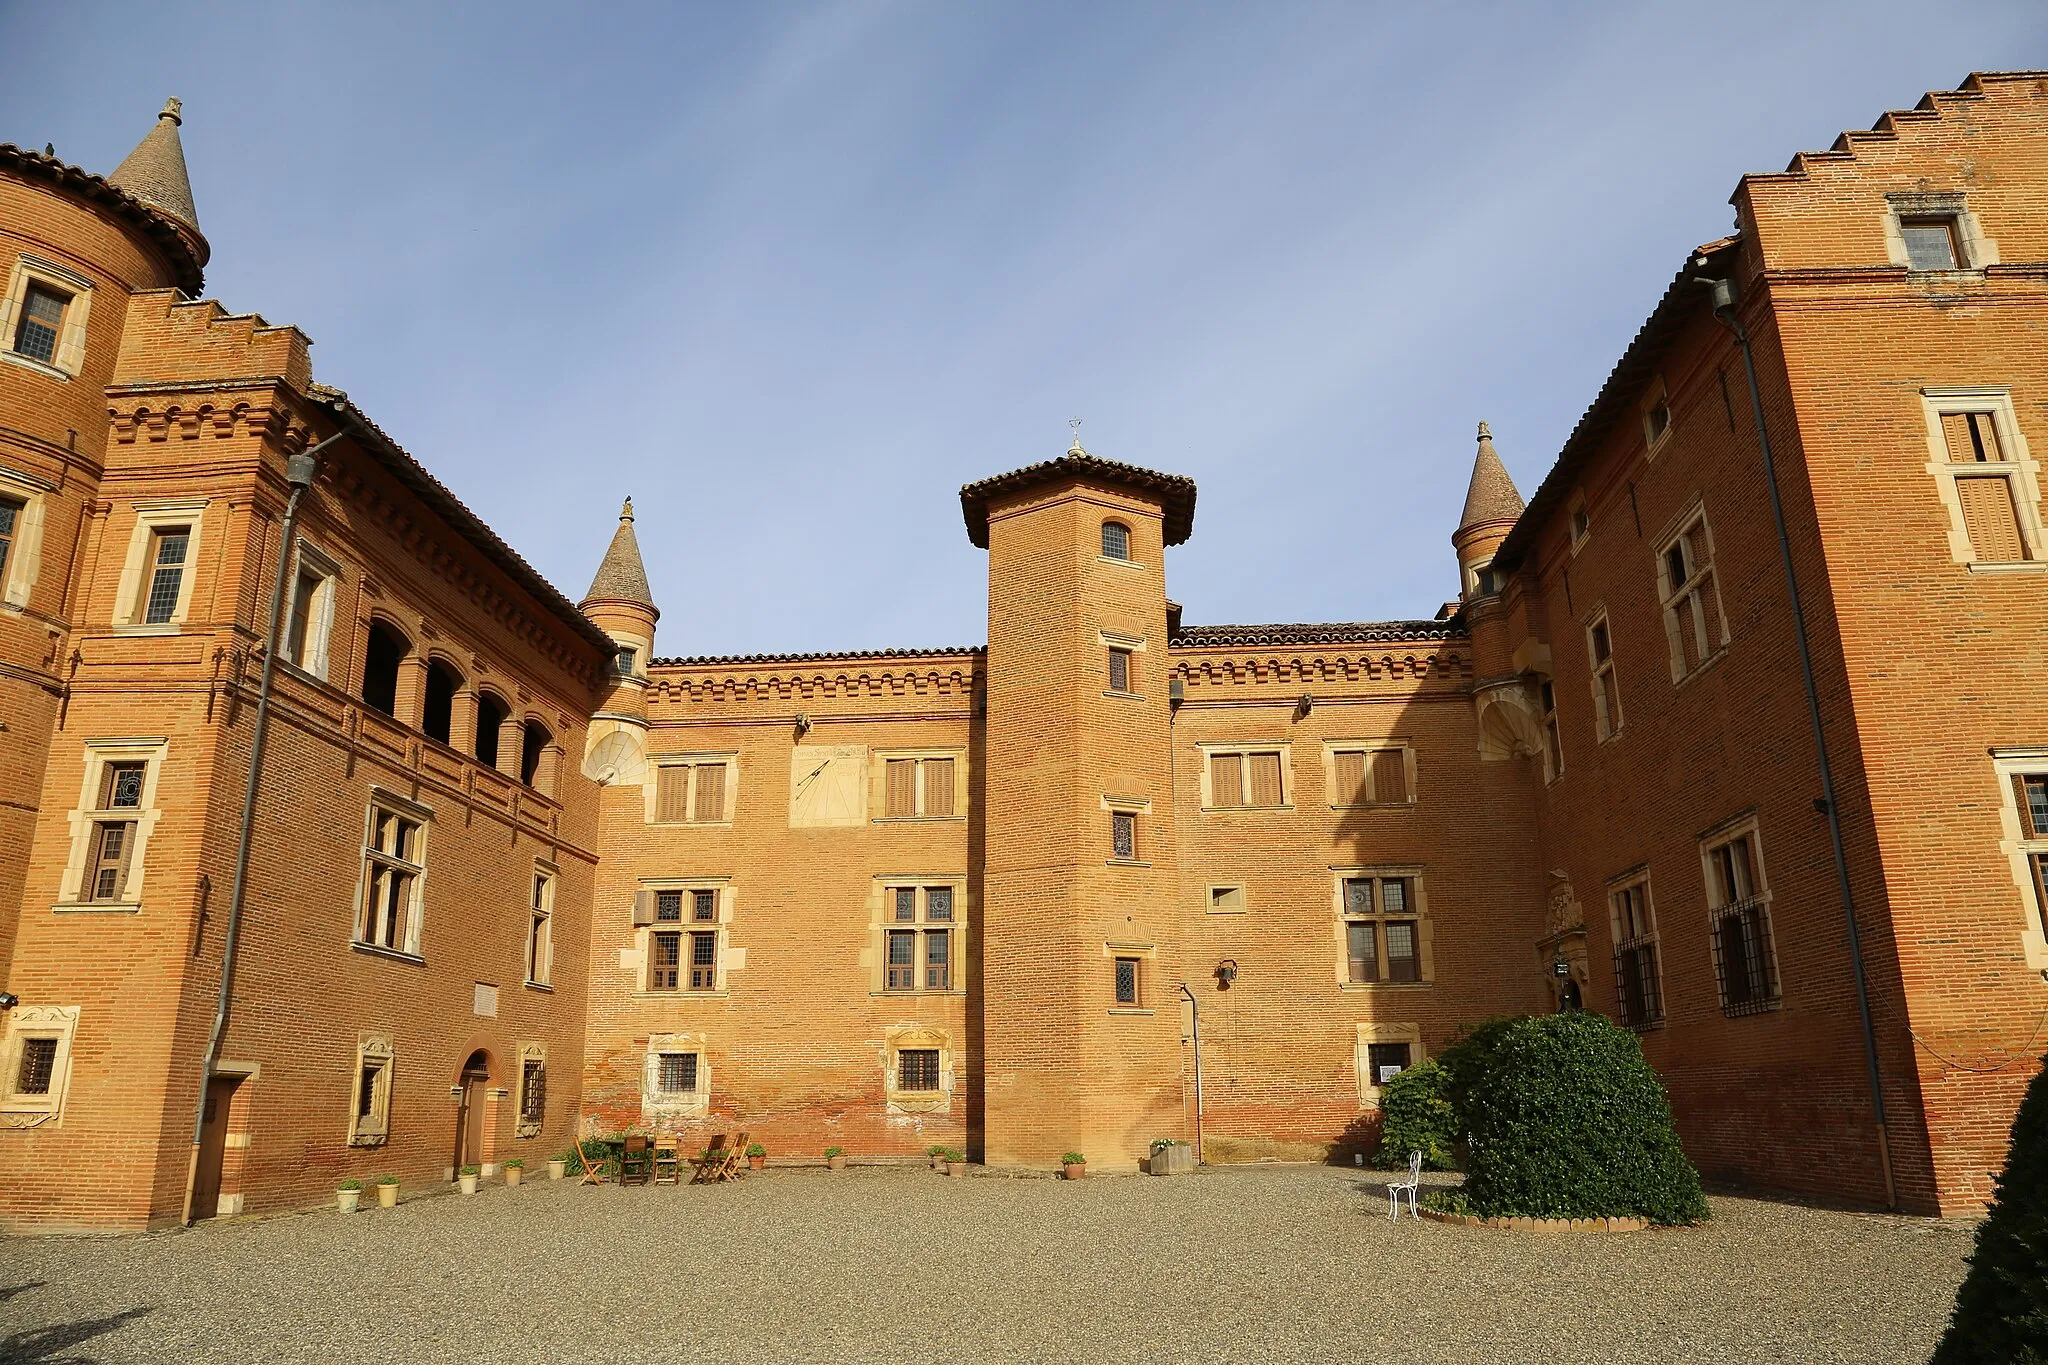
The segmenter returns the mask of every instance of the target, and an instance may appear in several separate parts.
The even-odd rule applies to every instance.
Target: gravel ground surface
[[[1169,1178],[943,1178],[917,1169],[773,1170],[725,1187],[580,1188],[570,1181],[412,1200],[393,1210],[299,1215],[139,1237],[0,1241],[0,1361],[731,1361],[1590,1362],[1924,1361],[1944,1322],[1974,1231],[1967,1225],[1715,1198],[1713,1224],[1699,1230],[1539,1236],[1389,1219],[1375,1173],[1315,1167],[1248,1167]]]

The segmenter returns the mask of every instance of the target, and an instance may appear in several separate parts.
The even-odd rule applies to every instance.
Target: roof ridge
[[[677,656],[652,658],[649,667],[725,664],[822,662],[858,659],[895,659],[973,656],[986,653],[986,645],[928,648],[898,648],[868,650],[726,655],[722,656]]]

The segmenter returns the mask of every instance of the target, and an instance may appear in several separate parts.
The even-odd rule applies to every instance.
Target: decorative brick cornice
[[[1470,679],[1472,672],[1470,660],[1454,650],[1354,651],[1317,650],[1304,653],[1250,656],[1219,650],[1213,656],[1197,658],[1175,657],[1170,666],[1171,674],[1193,687],[1262,684],[1304,684],[1377,681],[1404,679]]]
[[[899,651],[845,655],[794,656],[694,661],[661,660],[649,669],[648,690],[649,701],[700,702],[790,702],[827,698],[894,698],[928,696],[971,697],[983,667],[982,649],[919,653]],[[818,665],[858,661],[856,666],[823,667]],[[747,668],[746,663],[767,663],[780,666]]]

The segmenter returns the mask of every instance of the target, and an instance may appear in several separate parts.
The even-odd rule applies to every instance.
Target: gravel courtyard
[[[1080,1182],[984,1175],[953,1181],[915,1169],[771,1170],[729,1187],[580,1188],[568,1181],[409,1201],[395,1210],[301,1215],[123,1239],[8,1239],[0,1249],[0,1361],[891,1361],[1895,1362],[1924,1360],[1943,1323],[1971,1241],[1968,1226],[1718,1198],[1713,1225],[1696,1231],[1538,1237],[1388,1219],[1374,1173],[1315,1167],[1249,1167],[1170,1178],[1093,1178]]]

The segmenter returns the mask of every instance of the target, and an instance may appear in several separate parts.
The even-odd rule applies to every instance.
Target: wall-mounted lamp
[[[1312,694],[1304,693],[1299,698],[1296,705],[1295,719],[1299,720],[1305,718],[1311,713],[1313,706],[1313,699]]]
[[[0,1010],[11,1009],[19,1004],[18,996],[10,992],[0,992]]]
[[[807,714],[799,713],[795,721],[795,736],[800,739],[807,735],[813,727],[813,723]]]
[[[1229,989],[1238,976],[1238,965],[1234,959],[1223,959],[1214,970],[1218,983],[1219,989]]]

